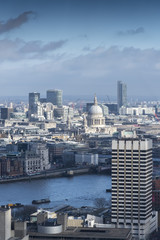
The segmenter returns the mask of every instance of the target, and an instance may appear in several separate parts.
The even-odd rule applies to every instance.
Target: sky
[[[124,81],[127,85],[128,96],[155,97],[158,101],[160,98],[160,0],[59,0],[0,0],[0,96],[26,96],[29,92],[38,91],[44,96],[47,89],[62,89],[64,94],[73,96],[88,95],[94,96],[95,92],[99,96],[116,96],[117,90],[117,81]]]

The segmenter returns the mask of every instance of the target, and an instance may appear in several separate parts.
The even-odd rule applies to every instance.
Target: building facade
[[[138,138],[126,139],[124,138],[119,140],[113,140],[112,143],[112,222],[119,228],[123,227],[132,229],[132,233],[135,239],[142,240],[146,239],[148,235],[152,232],[157,229],[157,214],[152,212],[152,141],[149,139],[136,139]]]

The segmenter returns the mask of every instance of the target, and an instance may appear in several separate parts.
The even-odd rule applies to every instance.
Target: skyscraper
[[[1,113],[1,119],[10,119],[10,116],[13,111],[13,108],[2,108],[0,109]]]
[[[51,102],[52,104],[57,106],[58,107],[62,107],[62,90],[59,90],[55,89],[53,90],[48,90],[47,93],[47,102]]]
[[[117,84],[117,97],[118,111],[121,106],[126,106],[127,104],[127,85],[124,83],[120,81],[118,81]]]
[[[137,239],[142,240],[146,239],[147,236],[157,228],[157,216],[155,212],[153,215],[152,208],[152,141],[149,139],[142,139],[134,138],[128,139],[122,138],[124,139],[114,140],[112,142],[112,223],[115,223],[117,227],[131,228],[133,236]]]
[[[39,102],[40,98],[40,93],[34,92],[30,93],[29,94],[29,116],[30,118],[31,114],[36,114],[37,112],[37,103]]]

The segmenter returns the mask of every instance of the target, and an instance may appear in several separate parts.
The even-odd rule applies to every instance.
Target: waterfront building
[[[46,144],[38,143],[33,146],[35,146],[35,150],[36,154],[40,156],[39,159],[41,162],[41,170],[44,171],[42,170],[46,170],[50,169],[49,156],[49,152],[47,146],[46,148]]]
[[[49,157],[48,150],[48,149],[45,144],[39,143],[30,143],[28,148],[25,152],[24,157],[25,172],[28,174],[33,173],[44,171],[50,169]]]
[[[75,163],[79,165],[98,165],[98,154],[86,153],[78,153],[76,154],[75,155]]]
[[[118,81],[117,84],[117,98],[118,110],[119,112],[120,107],[128,105],[127,104],[127,85],[124,83],[120,81]]]
[[[41,171],[41,161],[39,160],[39,156],[34,153],[35,152],[26,151],[25,154],[24,163],[25,169],[24,169],[26,174],[29,174],[39,172]]]
[[[64,144],[62,143],[51,143],[47,144],[49,151],[49,161],[51,162],[55,162],[57,158],[58,159],[61,159],[63,154],[63,152],[65,148]]]
[[[112,222],[119,228],[131,228],[134,237],[139,240],[143,240],[147,239],[148,235],[152,232],[157,229],[157,213],[152,211],[152,140],[148,139],[143,139],[133,138],[134,136],[133,134],[130,138],[124,138],[112,141]]]
[[[52,104],[57,106],[58,107],[62,107],[62,90],[52,89],[54,90],[47,90],[47,102],[53,103]]]
[[[67,166],[65,167],[70,166],[74,166],[75,164],[75,151],[73,150],[64,150],[63,152],[63,156],[62,157],[64,166]]]
[[[23,175],[23,161],[20,159],[18,154],[16,153],[10,154],[12,153],[8,154],[6,155],[8,156],[4,156],[0,158],[0,176],[16,176]]]
[[[9,174],[10,170],[10,163],[9,159],[8,159],[4,156],[3,155],[0,159],[0,177],[7,176]]]

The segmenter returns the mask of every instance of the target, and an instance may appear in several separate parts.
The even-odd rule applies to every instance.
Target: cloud
[[[35,13],[32,11],[26,11],[28,12],[24,12],[17,17],[16,18],[12,18],[5,22],[1,21],[0,24],[0,34],[2,34],[6,32],[10,31],[16,28],[20,27],[20,26],[28,21],[30,16],[35,16]]]
[[[52,41],[46,44],[44,44],[40,41],[32,41],[24,43],[24,45],[20,50],[20,52],[27,53],[42,53],[47,52],[54,51],[62,47],[67,41],[68,40],[60,40],[58,41]]]
[[[140,34],[145,32],[144,28],[142,27],[140,27],[136,29],[131,29],[124,31],[119,31],[118,34],[120,36],[130,36]]]
[[[82,51],[86,51],[86,52],[91,50],[92,49],[88,46],[87,46],[83,48]]]
[[[39,57],[40,55],[36,54],[32,59],[28,57],[28,54],[33,53],[37,53],[45,48],[48,54],[48,49],[53,48],[51,43],[44,44],[40,41],[37,41],[33,49],[26,50],[25,54],[20,51],[27,43],[17,39],[15,42],[4,42],[5,47],[3,52],[2,43],[0,40],[0,60],[1,58],[1,54],[7,54],[8,59],[17,57],[17,61],[6,61],[0,63],[0,68],[1,82],[4,78],[7,86],[9,85],[11,90],[5,90],[8,91],[14,91],[14,95],[18,94],[16,89],[17,85],[19,89],[19,94],[27,95],[29,91],[38,91],[43,93],[46,89],[53,88],[58,88],[63,89],[65,95],[79,95],[82,93],[88,95],[92,95],[96,92],[98,96],[101,95],[107,95],[116,96],[116,92],[117,80],[121,80],[127,82],[128,95],[137,96],[159,96],[160,82],[160,50],[154,49],[141,49],[132,47],[120,48],[117,46],[113,46],[109,48],[102,47],[98,47],[87,52],[82,51],[82,54],[76,57],[70,56],[57,58],[54,52],[51,58],[43,57]],[[10,95],[1,90],[0,94]],[[11,51],[11,49],[18,49],[19,51]]]
[[[27,42],[21,39],[18,39],[18,38],[14,40],[4,39],[0,40],[0,62],[9,61],[19,61],[25,59],[31,59],[29,58],[36,59],[41,59],[42,55],[44,59],[46,58],[52,53],[58,49],[62,48],[67,41],[67,40],[52,41],[45,44],[41,41],[31,41]]]
[[[86,34],[82,34],[78,36],[81,38],[87,39],[88,37],[88,35]]]
[[[18,71],[19,73],[26,72],[24,75],[28,85],[32,91],[33,82],[38,89],[33,89],[42,92],[47,88],[54,88],[52,87],[63,89],[64,94],[73,95],[78,95],[82,94],[91,95],[96,92],[99,95],[108,95],[116,96],[116,85],[118,79],[126,82],[128,87],[128,95],[136,95],[142,96],[159,95],[159,91],[160,85],[159,81],[160,77],[160,51],[155,49],[147,49],[143,50],[131,47],[122,49],[116,46],[113,46],[107,49],[103,47],[98,47],[90,51],[76,57],[72,57],[67,59],[62,58],[58,59],[53,58],[39,63],[34,62],[33,65],[26,68],[27,64],[25,65],[26,71],[25,69]]]

